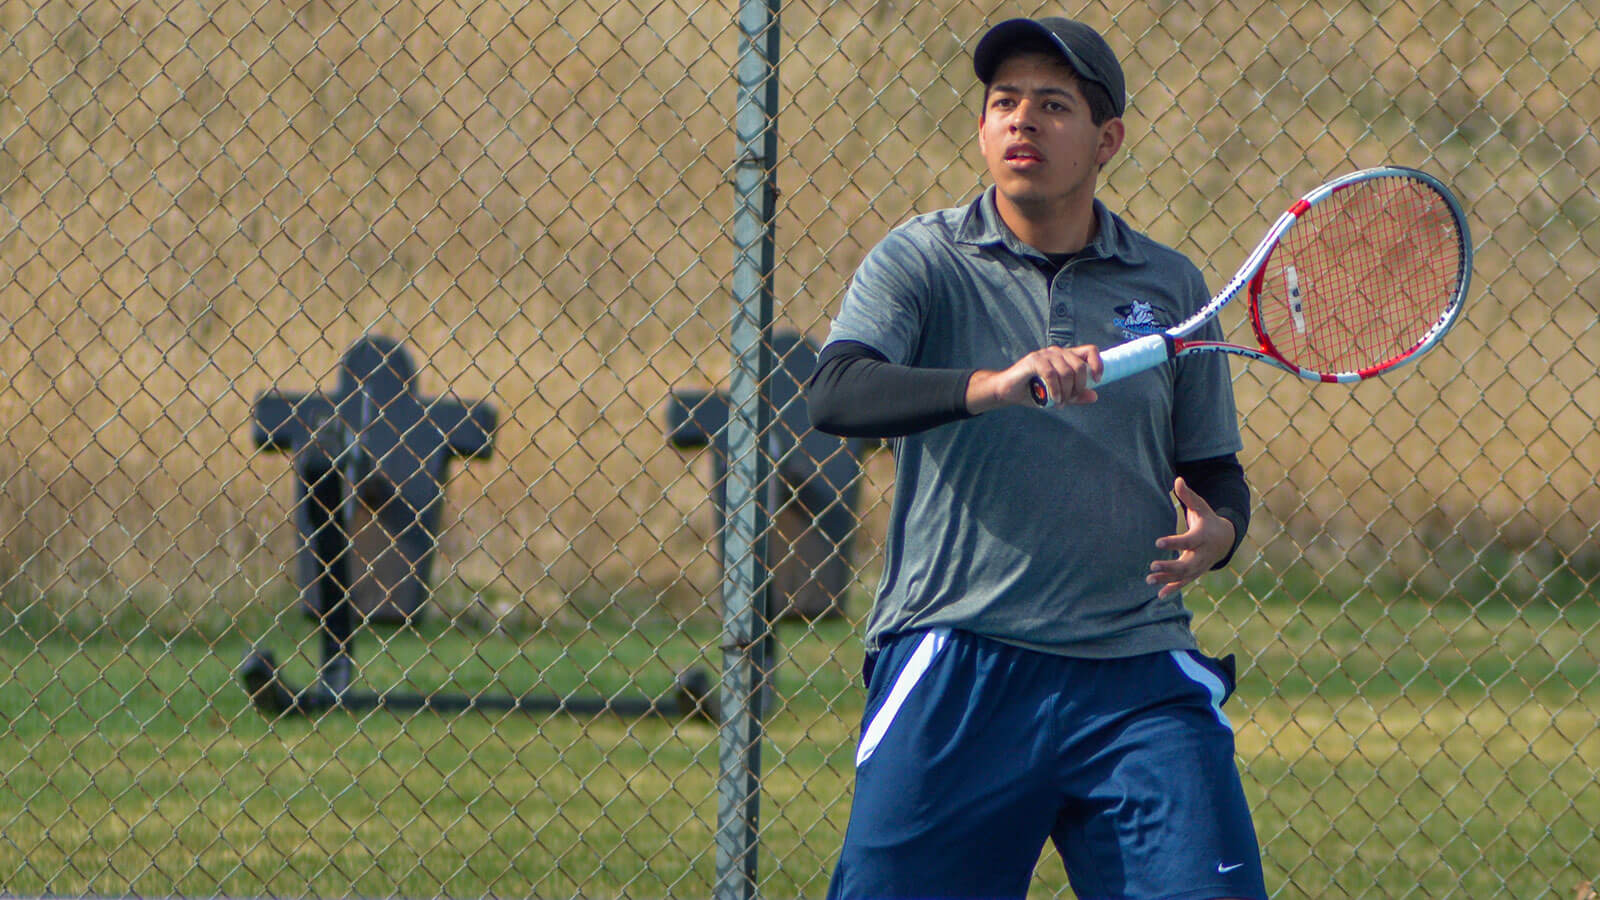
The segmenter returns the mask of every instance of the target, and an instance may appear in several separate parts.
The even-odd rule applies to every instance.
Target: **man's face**
[[[1057,57],[1042,53],[1019,53],[1002,61],[989,87],[980,121],[979,141],[988,169],[1003,201],[1032,216],[1059,212],[1061,203],[1087,203],[1093,196],[1097,170],[1119,150],[1124,136],[1121,118],[1113,118],[1098,126],[1093,123],[1089,107],[1070,68]]]

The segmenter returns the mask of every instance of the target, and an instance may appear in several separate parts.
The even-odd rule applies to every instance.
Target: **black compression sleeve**
[[[890,363],[883,355],[866,343],[839,341],[828,344],[819,355],[817,366],[806,387],[806,400],[811,423],[819,431],[845,437],[887,438],[900,437],[970,417],[965,400],[967,385],[974,370],[918,368]]]
[[[1236,453],[1193,461],[1177,463],[1176,470],[1178,475],[1223,518],[1233,524],[1235,533],[1233,544],[1226,556],[1212,568],[1216,570],[1227,565],[1242,542],[1250,523],[1250,491]]]

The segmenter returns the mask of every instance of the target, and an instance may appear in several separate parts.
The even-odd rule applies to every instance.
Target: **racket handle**
[[[1092,383],[1092,387],[1098,387],[1160,365],[1173,357],[1177,348],[1175,339],[1164,333],[1142,337],[1102,351],[1100,355],[1103,368],[1101,377]],[[1029,389],[1036,407],[1047,408],[1055,405],[1055,398],[1050,395],[1042,379],[1035,376],[1030,380]]]
[[[1176,355],[1176,340],[1164,333],[1145,336],[1111,348],[1101,353],[1103,368],[1102,376],[1093,383],[1095,387],[1119,380],[1165,363]]]

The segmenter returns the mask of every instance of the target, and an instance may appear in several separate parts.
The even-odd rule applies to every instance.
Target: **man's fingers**
[[[1192,571],[1193,567],[1158,563],[1152,564],[1150,573],[1146,578],[1146,584],[1159,587],[1157,598],[1162,600],[1196,580],[1203,572]],[[1192,559],[1194,554],[1185,554]]]
[[[1067,348],[1052,346],[1032,353],[1024,362],[1031,369],[1030,382],[1036,379],[1048,393],[1049,405],[1079,405],[1093,402],[1099,397],[1093,388],[1094,381],[1103,370],[1097,348],[1087,345]],[[1030,399],[1037,399],[1030,384]]]
[[[1151,563],[1147,578],[1170,577],[1193,577],[1203,573],[1195,563],[1196,554],[1188,551],[1176,558],[1169,560],[1157,560]]]
[[[1182,551],[1199,549],[1201,545],[1197,527],[1192,527],[1180,534],[1170,535],[1158,538],[1154,545],[1159,549],[1171,551],[1176,550]]]
[[[1178,477],[1174,483],[1174,493],[1186,508],[1199,512],[1206,513],[1212,512],[1210,505],[1188,485],[1185,479]]]

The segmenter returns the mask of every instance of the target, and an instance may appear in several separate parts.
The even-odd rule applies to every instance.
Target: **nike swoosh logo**
[[[1225,874],[1242,867],[1244,864],[1223,865],[1220,862],[1217,866],[1217,872],[1220,874]]]

